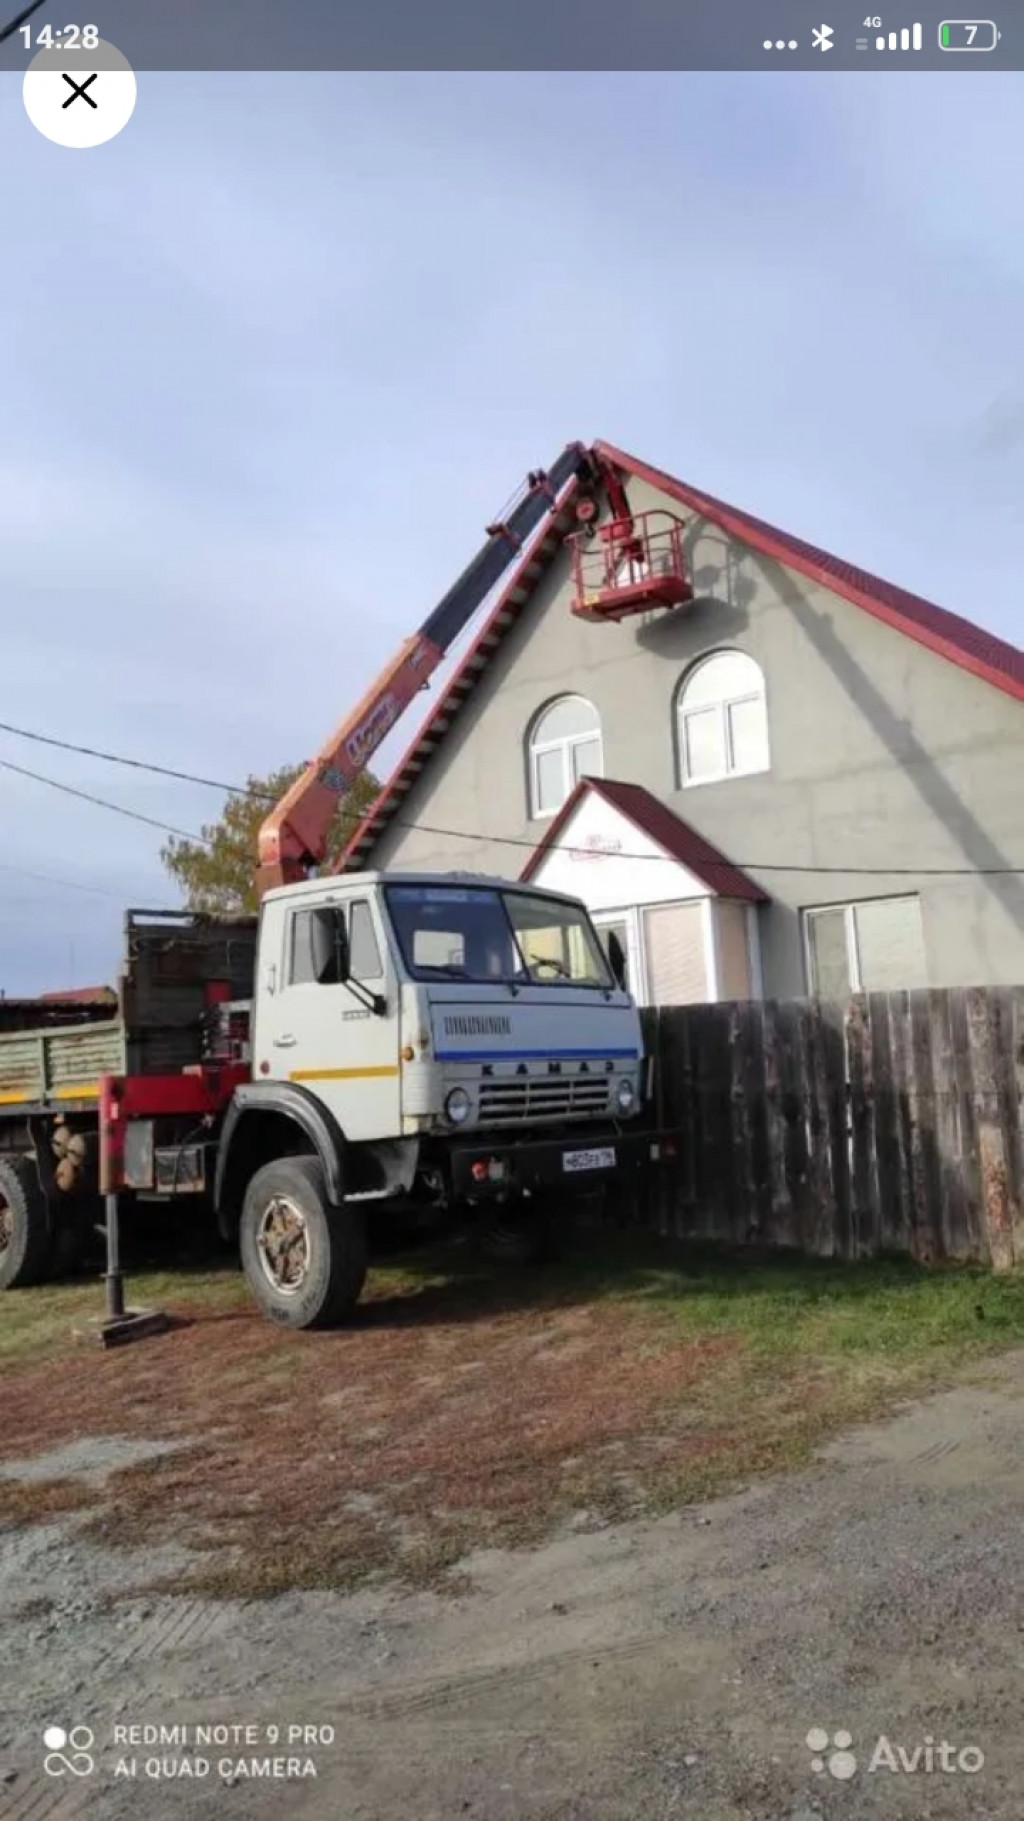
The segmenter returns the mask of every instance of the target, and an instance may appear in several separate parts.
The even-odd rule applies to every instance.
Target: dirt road
[[[5,1694],[0,1736],[0,1821],[42,1821],[75,1814],[97,1821],[296,1817],[296,1821],[449,1821],[619,1821],[620,1817],[810,1821],[815,1816],[1018,1818],[1024,1805],[1024,1744],[1017,1719],[1024,1651],[1024,1354],[1014,1354],[965,1384],[830,1446],[813,1469],[659,1521],[595,1528],[582,1513],[567,1532],[537,1551],[479,1556],[466,1563],[466,1591],[458,1597],[365,1590],[350,1597],[307,1593],[243,1606],[161,1598],[105,1607],[105,1596],[166,1571],[173,1557],[98,1552],[75,1540],[74,1521],[9,1531],[0,1540],[0,1666]],[[91,1730],[84,1775],[44,1775],[44,1727]],[[123,1463],[116,1449],[88,1455],[89,1472]],[[182,1729],[155,1743],[144,1728]],[[89,1741],[77,1733],[61,1756]],[[288,1743],[289,1727],[312,1729]]]

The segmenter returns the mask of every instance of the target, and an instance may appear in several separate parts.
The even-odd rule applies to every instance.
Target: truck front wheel
[[[33,1159],[22,1156],[0,1157],[0,1291],[42,1283],[49,1274],[51,1262],[51,1229],[47,1205]]]
[[[295,1329],[325,1328],[339,1323],[357,1304],[367,1274],[367,1244],[362,1214],[352,1206],[336,1207],[329,1203],[323,1169],[317,1157],[299,1156],[272,1161],[256,1172],[246,1190],[241,1217],[240,1246],[242,1263],[249,1285],[267,1317]]]

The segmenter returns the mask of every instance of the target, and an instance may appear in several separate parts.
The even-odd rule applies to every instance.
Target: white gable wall
[[[593,913],[643,904],[659,904],[710,897],[710,889],[682,865],[666,856],[663,849],[595,791],[587,791],[559,834],[555,848],[546,854],[532,877],[532,883],[582,899]]]
[[[600,930],[615,929],[626,950],[630,988],[640,1003],[689,1003],[760,994],[756,906],[717,898],[707,885],[665,851],[613,805],[593,790],[585,792],[530,882],[583,900]]]

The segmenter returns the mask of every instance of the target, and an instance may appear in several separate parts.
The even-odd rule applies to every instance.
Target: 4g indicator
[[[939,29],[939,48],[945,52],[968,53],[990,52],[996,49],[1000,34],[994,22],[990,20],[946,20],[941,23]]]

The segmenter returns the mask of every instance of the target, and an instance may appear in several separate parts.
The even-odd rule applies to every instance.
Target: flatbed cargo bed
[[[218,917],[180,912],[129,911],[125,921],[125,956],[116,999],[108,1008],[72,1024],[53,1024],[53,1004],[38,1001],[38,1027],[33,1029],[31,1008],[20,1005],[19,1028],[0,1030],[0,1118],[44,1109],[65,1112],[96,1107],[103,1075],[173,1074],[202,1060],[207,1019],[216,993],[229,1002],[248,999],[252,991],[257,919],[250,917]]]
[[[100,1022],[32,1031],[0,1033],[0,1109],[55,1105],[64,1110],[91,1107],[98,1100],[100,1078],[106,1074],[121,1075],[126,1072],[127,1031],[122,1019],[116,1018]]]

